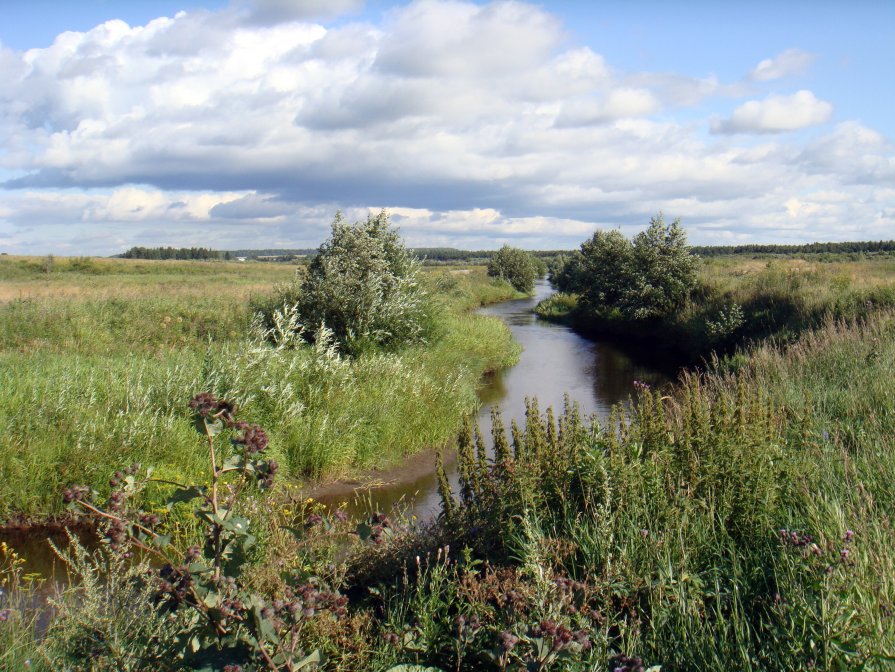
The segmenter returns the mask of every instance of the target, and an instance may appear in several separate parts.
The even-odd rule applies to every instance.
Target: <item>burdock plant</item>
[[[151,470],[141,471],[137,466],[115,474],[110,483],[113,489],[105,505],[94,503],[95,492],[75,485],[65,490],[64,499],[73,509],[97,521],[111,550],[127,555],[137,548],[158,560],[156,606],[175,615],[182,627],[177,635],[180,663],[193,667],[242,669],[243,665],[261,665],[264,670],[292,672],[317,666],[321,661],[320,653],[302,651],[302,633],[307,622],[325,612],[341,618],[346,612],[347,599],[313,580],[286,589],[282,598],[269,602],[248,590],[243,580],[249,553],[255,541],[248,519],[238,514],[240,497],[249,487],[271,488],[278,470],[277,461],[264,457],[269,441],[262,427],[237,420],[235,405],[205,392],[194,397],[189,404],[194,426],[207,445],[211,480],[208,485],[188,485],[151,478]],[[169,535],[159,532],[159,515],[130,506],[149,482],[174,489],[167,502],[169,512],[177,503],[190,503],[204,528],[204,545],[178,550]],[[229,450],[219,439],[229,434]]]

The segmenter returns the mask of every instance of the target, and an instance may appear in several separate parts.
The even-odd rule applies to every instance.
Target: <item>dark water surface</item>
[[[551,405],[557,415],[562,411],[566,394],[578,403],[582,416],[596,415],[605,419],[613,405],[625,401],[634,394],[634,380],[641,381],[654,386],[667,383],[669,379],[663,373],[637,362],[635,358],[610,344],[588,340],[566,326],[541,320],[532,312],[537,303],[554,292],[547,281],[536,283],[534,297],[500,303],[480,309],[479,313],[497,317],[505,321],[511,329],[514,339],[524,347],[517,365],[491,376],[479,393],[482,405],[478,415],[478,424],[486,437],[490,437],[490,415],[492,406],[497,406],[501,411],[504,423],[508,430],[512,419],[524,428],[526,397],[537,397],[542,413]],[[422,519],[437,514],[440,504],[435,473],[430,473],[418,479],[368,491],[366,505],[382,511],[388,511],[401,501],[409,505],[412,512]],[[457,491],[456,463],[448,463],[446,468],[453,490]]]

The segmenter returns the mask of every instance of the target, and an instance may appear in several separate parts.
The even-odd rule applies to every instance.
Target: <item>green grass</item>
[[[882,312],[857,325],[829,321],[784,350],[766,344],[755,351],[739,372],[686,376],[669,398],[648,391],[629,410],[617,409],[608,422],[590,426],[570,409],[556,421],[531,409],[527,426],[513,443],[510,457],[483,470],[474,454],[461,458],[461,481],[468,491],[427,542],[460,550],[449,563],[425,554],[425,537],[416,546],[396,544],[389,561],[365,564],[355,580],[362,584],[374,577],[385,583],[385,632],[418,631],[413,647],[381,652],[383,660],[461,669],[497,645],[499,632],[509,632],[520,639],[514,654],[530,665],[538,656],[536,625],[546,619],[589,635],[590,651],[569,650],[568,668],[557,662],[548,669],[612,669],[621,653],[666,670],[890,670],[895,654],[895,551],[891,515],[895,507],[895,406],[891,383],[895,369],[895,312]],[[477,615],[482,627],[458,647],[454,615]],[[411,578],[386,572],[404,559]],[[429,558],[414,572],[414,554]],[[511,609],[503,596],[515,590]]]
[[[565,321],[570,319],[578,304],[578,299],[577,295],[560,292],[556,292],[540,302],[538,304],[535,309],[536,314],[543,319],[559,321]]]
[[[781,342],[793,342],[800,334],[820,326],[827,317],[851,320],[860,319],[882,308],[895,307],[895,258],[884,256],[853,260],[847,255],[836,255],[833,261],[809,261],[797,258],[756,259],[748,254],[705,258],[698,272],[697,285],[689,300],[677,310],[663,318],[643,320],[628,320],[612,314],[595,316],[586,311],[569,308],[567,317],[563,318],[563,310],[551,299],[540,308],[545,317],[571,319],[578,329],[596,336],[648,342],[659,357],[685,365],[699,364],[714,353],[729,354],[739,348],[771,338]],[[662,333],[662,338],[657,341],[655,333]]]
[[[0,420],[7,429],[0,438],[0,518],[11,513],[43,514],[58,511],[59,493],[67,483],[83,482],[102,489],[111,472],[130,463],[154,464],[161,476],[180,480],[204,476],[203,449],[187,422],[189,397],[204,390],[238,401],[244,417],[269,429],[275,453],[290,477],[329,477],[372,466],[383,467],[421,449],[439,446],[452,437],[461,416],[475,407],[482,372],[510,365],[518,354],[507,329],[497,320],[471,314],[470,307],[516,295],[508,285],[487,280],[483,272],[426,275],[441,304],[438,340],[390,354],[369,354],[351,362],[318,348],[276,349],[251,336],[250,298],[294,273],[268,264],[96,261],[113,269],[102,275],[73,272],[49,294],[0,303]],[[25,272],[15,266],[2,270],[8,276]],[[33,279],[20,285],[40,290]]]

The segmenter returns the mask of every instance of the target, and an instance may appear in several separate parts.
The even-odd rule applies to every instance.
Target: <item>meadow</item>
[[[202,473],[204,456],[187,421],[189,398],[199,392],[212,392],[231,399],[270,431],[284,475],[291,479],[331,478],[371,467],[386,467],[408,454],[440,446],[453,437],[459,417],[477,406],[476,391],[484,372],[510,364],[518,354],[503,323],[470,313],[475,306],[516,296],[511,286],[486,278],[483,271],[426,273],[424,279],[439,306],[438,336],[433,345],[415,345],[396,352],[378,352],[348,361],[322,342],[313,348],[282,342],[273,348],[253,320],[253,304],[271,300],[275,286],[289,281],[302,269],[278,264],[77,259],[32,259],[1,257],[0,262],[0,379],[0,419],[6,429],[0,441],[0,520],[12,514],[45,515],[60,511],[59,492],[73,481],[106,490],[110,472],[133,463],[153,464],[159,477],[186,481]]]
[[[741,319],[727,320],[746,345],[733,356],[706,358],[700,370],[684,371],[673,390],[640,387],[638,396],[605,419],[582,417],[570,399],[564,409],[542,409],[532,399],[524,426],[505,427],[496,419],[490,440],[468,425],[457,436],[460,482],[457,492],[442,486],[442,515],[425,522],[372,509],[366,519],[351,520],[339,509],[284,496],[283,490],[255,491],[233,502],[242,523],[220,528],[239,531],[250,525],[259,542],[222,582],[195,561],[199,550],[169,549],[164,519],[155,538],[171,559],[161,590],[145,581],[148,564],[121,561],[120,551],[104,545],[95,556],[72,554],[68,562],[83,583],[56,600],[56,621],[37,639],[35,619],[13,605],[0,625],[1,662],[13,670],[28,660],[33,669],[379,670],[392,672],[466,670],[620,670],[624,672],[707,670],[890,670],[895,666],[895,457],[895,311],[890,307],[894,270],[890,259],[809,263],[799,259],[719,258],[706,262],[699,272],[704,293],[693,296],[690,314],[715,315],[726,300],[742,307]],[[150,386],[130,378],[154,394],[135,399],[132,413],[169,396],[157,450],[184,437],[175,468],[183,470],[183,454],[192,449],[200,482],[204,460],[179,383],[232,394],[260,377],[268,387],[293,374],[280,358],[306,360],[294,350],[267,345],[262,357],[257,339],[225,341],[220,354],[195,338],[193,359],[180,380]],[[506,290],[472,273],[430,275],[426,282],[448,300],[442,341],[453,345],[453,367],[469,362],[467,338],[503,333],[471,331],[489,325],[463,311]],[[292,417],[274,404],[284,390],[256,385],[241,402],[240,416],[265,425],[275,457],[290,438],[275,425]],[[427,392],[382,366],[399,355],[384,353],[350,364],[399,381],[419,405]],[[327,352],[317,352],[314,365],[324,367],[300,398],[332,381],[347,386]],[[100,362],[100,355],[68,354],[59,336],[46,343],[46,360]],[[84,412],[95,403],[107,414],[127,396],[73,399],[69,408]],[[395,399],[378,404],[371,379],[357,405],[388,417]],[[14,554],[0,548],[0,580],[21,582]],[[409,361],[435,355],[439,343],[399,353]],[[330,437],[329,456],[350,439],[348,423]],[[167,376],[173,354],[152,350],[138,361],[160,361]],[[190,640],[217,654],[203,668]],[[107,470],[122,467],[131,456],[100,456]],[[363,464],[361,449],[328,463]],[[387,429],[413,422],[411,403]],[[200,500],[195,511],[215,530],[216,520]],[[34,414],[47,402],[21,396]],[[210,586],[196,602],[184,590]],[[63,425],[63,413],[35,428]],[[96,372],[74,390],[106,379]],[[767,321],[749,326],[742,320],[763,314]],[[92,580],[99,566],[107,581]]]

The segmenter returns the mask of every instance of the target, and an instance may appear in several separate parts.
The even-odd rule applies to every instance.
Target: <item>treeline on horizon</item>
[[[895,252],[895,240],[883,241],[819,242],[805,244],[751,244],[724,246],[691,246],[690,251],[694,254],[704,257],[747,254],[760,255],[808,254],[867,254]],[[312,248],[284,249],[245,249],[225,251],[201,247],[182,248],[166,247],[141,247],[133,247],[116,257],[132,259],[171,260],[228,260],[242,258],[265,261],[287,262],[316,255],[317,250]],[[411,253],[427,264],[487,263],[497,250],[466,250],[444,247],[410,248]],[[546,260],[571,250],[531,250],[532,255]]]
[[[806,244],[750,244],[730,246],[694,246],[690,248],[691,252],[700,256],[716,256],[740,254],[808,254],[867,253],[890,252],[895,251],[895,240],[885,241],[829,242],[817,242]]]
[[[196,260],[229,259],[231,253],[200,247],[183,248],[165,247],[142,247],[136,246],[117,256],[121,258],[134,259],[167,260]]]

